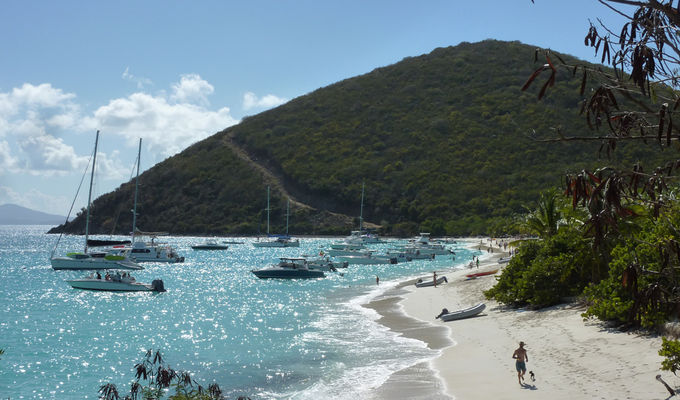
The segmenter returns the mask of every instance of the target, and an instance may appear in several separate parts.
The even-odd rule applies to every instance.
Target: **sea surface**
[[[225,251],[195,251],[189,246],[205,241],[196,237],[164,237],[162,241],[172,245],[187,261],[176,264],[147,263],[144,270],[132,272],[139,282],[149,283],[154,279],[163,279],[167,293],[106,293],[72,289],[64,280],[84,276],[85,272],[52,270],[48,258],[59,236],[46,234],[48,226],[0,226],[0,348],[6,351],[0,358],[0,399],[96,399],[101,385],[113,383],[125,394],[134,380],[134,365],[142,361],[147,350],[161,350],[167,365],[176,370],[186,371],[204,387],[217,382],[229,400],[243,395],[254,399],[364,399],[394,373],[438,356],[438,351],[429,349],[422,341],[402,337],[376,322],[379,316],[374,310],[361,306],[405,280],[420,277],[429,278],[435,270],[441,271],[468,263],[475,252],[461,243],[448,245],[456,252],[456,256],[439,256],[433,261],[421,260],[393,265],[355,265],[317,280],[259,280],[249,271],[276,263],[279,257],[295,257],[305,254],[318,254],[340,238],[301,238],[301,247],[281,249],[253,248],[253,238],[232,238],[246,243],[231,246]],[[82,250],[84,238],[80,236],[63,236],[56,251],[57,255]],[[380,253],[402,241],[390,240],[371,247]]]

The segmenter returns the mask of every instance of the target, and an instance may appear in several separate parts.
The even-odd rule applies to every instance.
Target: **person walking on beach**
[[[528,357],[526,349],[524,349],[525,344],[523,341],[519,341],[519,347],[513,352],[512,358],[516,360],[516,368],[518,375],[518,381],[520,385],[523,385],[522,382],[524,379],[524,375],[526,372],[526,362],[528,362]]]
[[[433,273],[433,280],[434,286],[436,289],[437,283],[437,274],[435,270]]]

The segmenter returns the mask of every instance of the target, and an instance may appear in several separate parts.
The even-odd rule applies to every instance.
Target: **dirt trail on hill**
[[[263,164],[259,163],[254,159],[243,149],[235,143],[230,134],[225,134],[223,141],[224,144],[231,149],[234,154],[260,173],[264,177],[264,181],[274,189],[282,194],[282,196],[290,198],[291,203],[298,207],[314,209],[315,208],[298,200],[293,194],[286,190],[285,186],[282,183],[285,179],[275,172],[265,167]]]
[[[294,182],[289,181],[276,170],[267,166],[266,160],[258,160],[258,158],[253,156],[235,142],[231,134],[227,132],[222,139],[222,143],[226,146],[238,157],[249,165],[263,176],[265,183],[269,185],[274,190],[278,191],[282,196],[290,198],[291,203],[297,207],[315,211],[327,215],[322,218],[333,224],[346,224],[350,225],[354,223],[354,217],[350,216],[354,210],[347,210],[346,213],[334,211],[330,209],[340,210],[344,207],[331,197],[323,198],[308,195],[301,189],[296,189]],[[377,228],[380,226],[364,220],[364,226],[367,228]]]

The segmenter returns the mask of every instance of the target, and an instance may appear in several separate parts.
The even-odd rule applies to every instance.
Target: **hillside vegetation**
[[[599,144],[567,143],[543,143],[532,140],[532,134],[558,128],[566,136],[587,129],[578,109],[580,79],[562,75],[543,100],[537,101],[535,92],[520,92],[520,88],[536,67],[532,62],[535,48],[519,42],[487,41],[444,48],[351,78],[301,96],[279,107],[245,119],[241,123],[216,134],[153,167],[141,176],[139,229],[168,231],[175,234],[254,234],[265,231],[266,185],[272,185],[272,232],[285,230],[285,197],[292,196],[290,231],[296,234],[343,234],[357,226],[362,182],[366,185],[364,219],[379,225],[385,234],[407,235],[422,231],[451,235],[490,234],[515,214],[534,203],[541,191],[559,185],[564,174],[603,163],[595,158]],[[95,201],[93,216],[95,232],[130,231],[133,185],[129,183]],[[662,155],[642,148],[618,148],[612,164],[629,165],[638,160],[657,166]],[[82,231],[84,222],[82,216],[65,228],[70,232]]]

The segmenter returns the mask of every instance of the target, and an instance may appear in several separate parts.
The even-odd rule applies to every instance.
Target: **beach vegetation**
[[[612,250],[607,277],[600,281],[589,286],[585,292],[589,305],[586,316],[595,316],[602,319],[618,321],[623,324],[651,328],[657,327],[670,318],[677,316],[677,311],[680,307],[680,202],[674,201],[659,211],[658,217],[637,218],[636,228],[626,240],[622,241]]]
[[[99,398],[105,400],[135,400],[139,398],[146,400],[160,400],[166,398],[170,400],[221,400],[225,399],[220,388],[217,384],[212,384],[206,389],[192,379],[189,372],[177,371],[168,366],[159,351],[148,350],[143,360],[134,366],[135,372],[135,378],[128,393],[124,394],[119,391],[115,384],[109,383],[101,386],[99,390]],[[248,397],[240,396],[237,400],[249,400]]]
[[[534,210],[529,212],[526,217],[525,224],[530,233],[536,234],[542,237],[550,237],[556,234],[562,222],[562,215],[559,209],[559,205],[558,194],[556,190],[541,193],[537,206]]]
[[[659,355],[664,357],[661,369],[666,371],[670,371],[677,376],[677,371],[680,370],[680,341],[676,339],[670,339],[666,337],[662,337],[662,345],[659,351]]]
[[[540,66],[529,76],[522,90],[539,89],[537,96],[543,103],[555,88],[567,72],[580,78],[581,114],[586,126],[567,133],[556,122],[552,130],[537,131],[535,140],[545,143],[600,143],[598,155],[607,157],[595,170],[588,167],[566,173],[565,190],[573,209],[581,209],[586,214],[578,230],[590,244],[590,251],[584,257],[592,258],[590,274],[575,284],[579,287],[587,283],[583,293],[588,306],[585,316],[614,321],[628,327],[656,328],[666,320],[677,318],[680,302],[680,221],[677,216],[680,209],[677,199],[680,139],[680,85],[680,20],[672,2],[603,0],[604,4],[628,20],[620,29],[592,23],[585,36],[585,45],[592,48],[611,69],[607,69],[569,60],[550,50],[536,51],[534,61],[540,60]],[[626,151],[641,155],[638,150],[652,148],[661,149],[659,159],[640,157],[626,168],[617,167],[615,160],[624,144],[631,146]],[[517,284],[520,289],[525,285],[531,263],[524,265]],[[545,246],[549,245],[549,231],[539,232]],[[550,263],[546,262],[544,269],[547,276],[552,274]]]
[[[590,241],[582,235],[579,230],[565,226],[556,233],[541,240],[526,241],[518,249],[517,253],[504,269],[495,286],[484,292],[485,296],[506,304],[517,306],[545,307],[563,302],[565,298],[580,295],[589,281],[592,265],[598,261],[593,255]]]

